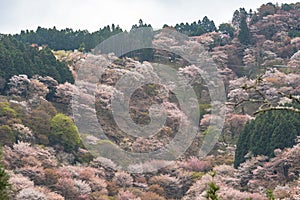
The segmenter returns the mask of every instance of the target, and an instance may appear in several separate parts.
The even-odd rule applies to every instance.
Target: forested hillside
[[[47,29],[47,28],[38,27],[36,31],[23,31],[19,34],[14,36],[16,39],[25,43],[41,45],[48,45],[51,49],[56,50],[72,50],[77,49],[89,51],[102,41],[115,34],[122,32],[121,28],[112,24],[112,26],[108,26],[101,28],[97,32],[90,33],[86,30],[77,30],[75,31],[72,29],[57,30],[55,27]]]
[[[141,20],[127,32],[117,25],[106,26],[92,33],[85,30],[46,28],[38,27],[36,31],[27,30],[15,35],[0,35],[0,199],[33,200],[161,200],[165,199],[204,200],[230,199],[237,200],[271,200],[275,199],[300,200],[300,7],[300,3],[280,4],[266,3],[255,10],[240,8],[233,13],[232,22],[217,25],[207,17],[194,22],[181,22],[171,25],[164,24],[164,29],[152,31],[152,27]],[[109,52],[96,52],[95,46],[116,34],[123,33],[130,46],[131,38],[142,27],[148,27],[147,32],[141,32],[153,40],[141,42],[151,42],[154,47],[169,47],[172,51],[156,49],[144,49],[133,51],[119,57]],[[196,95],[191,97],[183,93],[175,93],[174,81],[152,82],[138,87],[128,96],[124,91],[138,80],[157,80],[157,66],[167,66],[171,68],[164,76],[171,79],[177,77],[192,88],[184,87],[184,92],[192,89]],[[129,117],[139,128],[127,133],[122,127],[128,124],[124,116],[117,118],[113,102],[120,94],[120,99],[127,99]],[[209,85],[217,85],[218,80],[205,78],[204,70],[214,68],[224,87],[225,102],[214,101]],[[166,118],[155,134],[139,135],[155,116],[163,110]],[[159,153],[175,141],[177,145],[171,153],[172,159],[152,157],[146,153],[152,152]],[[118,154],[114,157],[107,156],[111,149],[142,157],[139,162],[132,162],[123,154]],[[181,54],[182,51],[189,56],[195,54],[202,67],[191,64]],[[207,139],[212,135],[217,143],[205,154]],[[173,160],[175,156],[189,138],[193,139],[180,156]],[[214,134],[220,122],[223,114],[224,125],[217,138]],[[100,127],[104,136],[92,131]],[[194,126],[189,117],[189,113],[196,118]],[[188,98],[188,103],[181,105],[181,98]],[[215,106],[221,110],[220,115],[214,112]],[[177,137],[183,127],[184,131],[182,137]],[[177,37],[178,32],[188,36]],[[219,87],[216,93],[223,90]]]
[[[3,88],[3,82],[7,81],[14,75],[25,74],[31,77],[34,75],[50,76],[57,80],[59,83],[63,83],[67,81],[73,84],[74,79],[68,67],[63,63],[57,61],[49,47],[41,47],[33,45],[25,44],[10,36],[5,36],[0,39],[0,77],[2,81],[2,90]]]

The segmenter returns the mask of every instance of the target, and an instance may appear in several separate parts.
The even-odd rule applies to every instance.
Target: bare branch
[[[256,115],[263,112],[274,110],[286,110],[298,113],[300,113],[300,109],[299,109],[295,107],[284,106],[274,105],[274,102],[271,102],[267,97],[264,91],[259,88],[261,87],[264,82],[263,75],[259,75],[253,84],[247,85],[249,84],[244,84],[241,88],[246,91],[252,90],[256,95],[251,97],[248,99],[243,99],[239,101],[236,103],[226,103],[229,105],[233,105],[235,109],[236,108],[247,102],[256,103],[257,103],[261,104],[256,112],[252,114]],[[290,94],[286,94],[282,92],[278,92],[279,96],[285,97],[292,100],[297,103],[300,104],[300,98],[294,95]]]
[[[292,107],[279,106],[275,107],[270,107],[262,109],[260,109],[252,114],[256,115],[260,113],[269,111],[274,110],[283,110],[292,111],[298,113],[300,113],[300,109],[299,109]]]
[[[290,99],[295,101],[300,104],[300,99],[295,96],[294,96],[290,94],[288,94],[288,95],[282,92],[278,92],[278,94],[283,95],[281,96],[286,97]]]
[[[237,107],[246,102],[257,103],[261,103],[268,104],[269,102],[267,100],[263,99],[262,100],[256,99],[244,99],[236,103],[234,103],[234,107]]]

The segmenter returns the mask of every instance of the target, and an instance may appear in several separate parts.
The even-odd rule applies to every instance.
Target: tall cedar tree
[[[246,45],[250,44],[251,42],[251,34],[247,24],[246,19],[247,19],[246,16],[242,16],[241,18],[240,25],[240,30],[238,36],[239,41],[243,44]]]

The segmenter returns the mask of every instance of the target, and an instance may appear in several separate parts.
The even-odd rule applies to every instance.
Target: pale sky
[[[140,18],[146,23],[151,24],[153,28],[157,29],[161,28],[164,24],[175,25],[176,23],[197,21],[205,16],[214,21],[216,25],[221,23],[230,21],[235,10],[241,7],[246,8],[247,12],[251,7],[254,11],[261,5],[269,2],[276,3],[295,3],[298,1],[288,0],[279,0],[275,1],[265,0],[176,0],[86,0],[0,0],[0,33],[18,33],[22,30],[35,30],[39,26],[49,28],[56,26],[57,29],[67,28],[95,31],[104,26],[113,24],[118,25],[123,29],[130,30],[131,26],[137,23]]]

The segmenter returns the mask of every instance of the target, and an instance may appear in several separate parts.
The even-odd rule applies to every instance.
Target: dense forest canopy
[[[74,31],[73,29],[68,28],[61,30],[57,30],[56,27],[51,28],[47,29],[47,28],[38,27],[36,31],[21,31],[21,33],[13,36],[17,39],[25,43],[43,45],[48,45],[51,49],[58,50],[69,50],[80,49],[88,51],[95,47],[98,44],[109,37],[115,34],[122,32],[121,28],[113,24],[110,26],[106,26],[90,34],[87,30],[78,30]]]
[[[52,77],[61,83],[68,82],[73,83],[74,79],[68,67],[63,63],[58,61],[54,56],[50,48],[48,47],[43,47],[31,46],[20,41],[11,36],[4,36],[0,41],[0,77],[6,81],[14,75],[25,74],[31,77],[34,75],[48,76]]]

